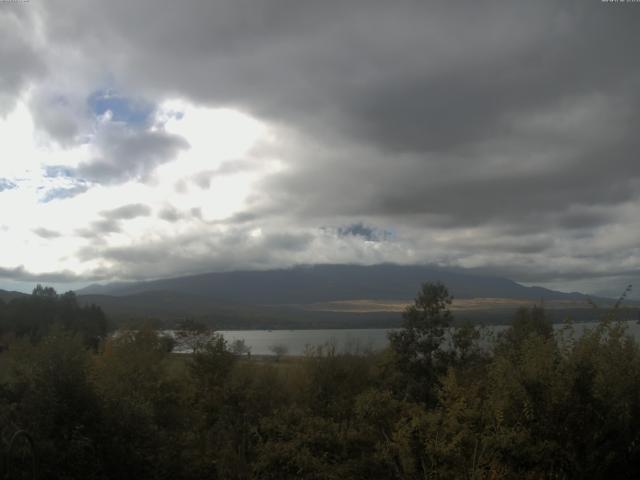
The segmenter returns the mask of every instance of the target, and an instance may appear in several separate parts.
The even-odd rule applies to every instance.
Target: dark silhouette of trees
[[[439,376],[443,374],[446,367],[444,360],[444,354],[441,348],[446,331],[450,327],[453,318],[449,308],[453,299],[445,286],[439,283],[424,283],[413,304],[406,308],[403,314],[403,320],[402,329],[390,333],[389,337],[394,367],[398,372],[402,372],[402,387],[409,398],[431,404],[434,400]]]
[[[251,352],[251,347],[247,346],[244,339],[237,339],[231,344],[230,348],[233,353],[237,355],[245,355],[250,356]]]
[[[509,328],[494,342],[481,344],[481,331],[472,326],[452,327],[451,295],[442,284],[425,284],[404,314],[404,328],[390,336],[390,347],[384,352],[340,351],[332,344],[309,348],[305,357],[279,362],[236,355],[221,335],[209,331],[188,355],[171,353],[163,337],[150,327],[118,332],[95,351],[86,339],[99,331],[100,315],[78,304],[74,294],[59,295],[42,286],[29,298],[0,305],[3,332],[18,336],[0,356],[0,424],[18,425],[28,430],[36,442],[42,478],[237,479],[389,479],[640,478],[640,345],[625,331],[625,324],[608,316],[596,326],[579,335],[569,325],[555,331],[541,307],[518,309]],[[197,324],[186,324],[185,329],[198,332]]]
[[[270,346],[269,347],[269,351],[273,353],[276,357],[276,361],[280,361],[280,359],[288,353],[288,347],[284,344],[278,343]]]
[[[108,330],[108,324],[107,319],[101,308],[95,305],[80,305],[74,292],[70,291],[58,296],[54,288],[37,285],[34,289],[32,295],[13,299],[7,304],[0,308],[0,333],[4,335],[11,334],[17,337],[28,337],[33,340],[41,339],[55,324],[68,331],[78,333],[86,345],[96,349],[100,341],[104,339]]]

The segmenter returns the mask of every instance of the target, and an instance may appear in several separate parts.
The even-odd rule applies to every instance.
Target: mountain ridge
[[[368,266],[336,264],[299,266],[286,269],[215,272],[139,282],[116,282],[103,285],[94,284],[75,291],[79,295],[95,295],[127,296],[153,291],[163,291],[203,296],[213,301],[227,303],[258,304],[305,304],[317,302],[358,299],[384,299],[411,300],[425,281],[441,281],[455,298],[506,298],[536,300],[587,300],[590,296],[577,292],[567,293],[536,286],[525,286],[507,278],[429,266],[382,264]]]
[[[4,302],[8,302],[12,300],[17,298],[21,298],[30,295],[25,293],[16,291],[12,291],[0,289],[0,299]]]

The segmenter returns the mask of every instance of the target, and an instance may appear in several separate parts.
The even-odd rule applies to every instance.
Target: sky
[[[488,2],[219,0],[209,2],[152,0],[0,1],[0,288],[30,291],[37,282],[65,290],[96,282],[142,280],[216,271],[275,268],[322,263],[374,263],[425,264],[466,269],[566,291],[616,295],[635,282],[640,295],[640,54],[640,2],[565,1]]]

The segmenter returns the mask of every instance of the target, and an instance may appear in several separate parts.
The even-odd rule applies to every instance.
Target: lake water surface
[[[251,348],[251,353],[255,355],[273,355],[269,348],[275,345],[282,345],[286,347],[288,355],[302,355],[307,347],[321,345],[330,342],[336,345],[339,350],[350,349],[365,349],[380,350],[385,348],[388,344],[387,334],[394,329],[322,329],[320,330],[229,330],[219,331],[229,343],[239,339],[244,340],[247,346]],[[497,334],[508,327],[502,326],[485,326],[484,331],[484,343],[488,344]],[[580,336],[586,329],[593,329],[598,322],[574,323],[572,327],[576,336]],[[640,326],[636,321],[626,322],[628,333],[640,341]],[[566,325],[556,323],[553,327],[557,330],[562,329]]]

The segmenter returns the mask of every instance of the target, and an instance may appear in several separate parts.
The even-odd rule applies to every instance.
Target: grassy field
[[[376,312],[401,312],[413,301],[393,300],[354,299],[350,300],[316,303],[301,307],[313,311],[336,312],[369,313]],[[487,311],[507,309],[513,311],[520,307],[528,307],[536,305],[540,305],[540,301],[525,299],[493,298],[472,298],[470,299],[454,299],[450,309],[454,312],[471,311]],[[589,303],[570,300],[544,301],[545,308],[554,310],[579,309],[584,309],[588,310],[593,308]]]

